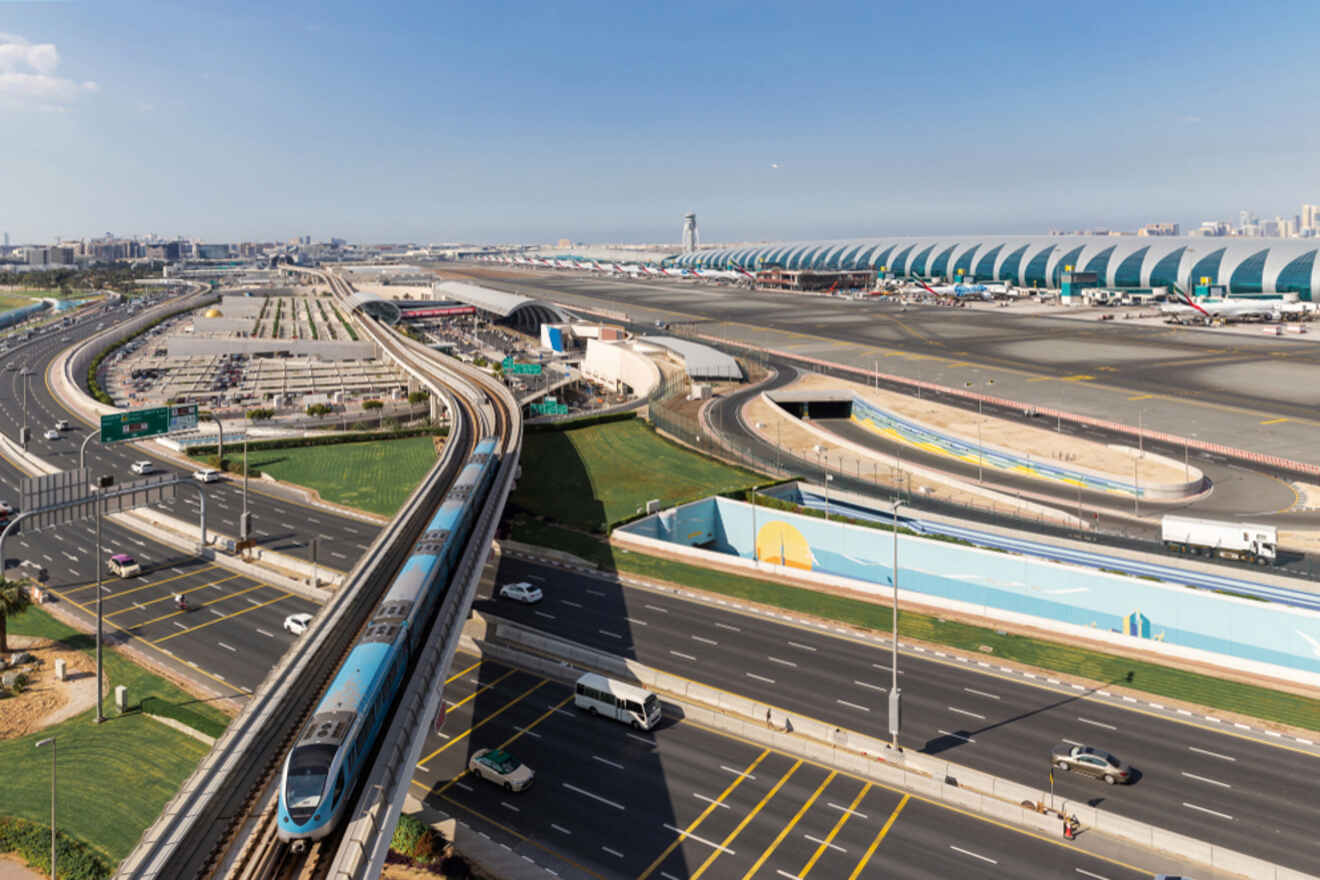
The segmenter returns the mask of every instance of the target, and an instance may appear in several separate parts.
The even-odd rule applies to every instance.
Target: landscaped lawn
[[[101,851],[112,865],[123,859],[208,749],[204,743],[137,712],[120,717],[113,711],[112,686],[127,683],[131,704],[137,704],[142,697],[155,696],[223,724],[228,720],[225,714],[194,699],[175,686],[109,650],[104,655],[111,689],[107,692],[108,720],[97,726],[92,710],[35,734],[0,742],[0,813],[43,823],[49,823],[50,748],[36,749],[35,742],[54,735],[57,747],[57,823],[60,831]],[[91,637],[72,630],[35,608],[9,620],[10,633],[54,637],[85,650],[92,642]]]
[[[0,312],[8,311],[13,309],[32,304],[35,300],[26,293],[22,294],[8,291],[0,291]],[[33,297],[41,292],[39,291],[33,291]]]
[[[522,475],[511,502],[518,507],[556,521],[586,529],[598,529],[631,515],[652,499],[660,499],[662,508],[763,482],[757,475],[721,463],[670,442],[639,421],[626,420],[558,431],[527,432],[521,459]]]
[[[317,490],[325,500],[391,517],[396,513],[437,460],[431,436],[421,436],[398,439],[249,452],[251,471],[267,472],[278,479]]]

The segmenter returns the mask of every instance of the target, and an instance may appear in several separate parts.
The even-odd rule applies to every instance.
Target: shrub
[[[415,405],[425,401],[429,398],[429,391],[423,389],[410,392],[407,397],[408,403]]]
[[[358,336],[355,330],[332,302],[331,308],[349,335],[350,339],[354,341],[358,341]]]
[[[395,852],[420,864],[429,864],[437,859],[441,854],[445,845],[444,838],[415,816],[403,814],[399,819],[392,837],[390,849]]]
[[[270,420],[275,414],[275,410],[271,408],[255,408],[247,411],[246,416],[249,420],[255,421]]]
[[[15,852],[24,859],[39,873],[48,874],[50,867],[50,826],[12,817],[0,817],[0,852]],[[110,868],[100,855],[85,844],[57,832],[56,840],[57,860],[60,877],[64,880],[103,880],[110,876]]]
[[[311,416],[315,416],[319,418],[333,412],[333,407],[328,404],[322,403],[308,405],[305,410],[306,414]]]
[[[364,400],[362,406],[364,410],[381,410],[384,406],[384,402],[380,400],[372,399],[368,400]]]

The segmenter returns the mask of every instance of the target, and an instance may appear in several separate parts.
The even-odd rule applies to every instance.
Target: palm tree
[[[7,623],[9,616],[21,613],[29,604],[29,600],[26,585],[0,577],[0,653],[5,653],[9,651],[7,640]]]

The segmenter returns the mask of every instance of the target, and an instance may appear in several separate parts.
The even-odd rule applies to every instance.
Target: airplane
[[[644,271],[642,267],[636,264],[626,264],[621,267],[622,272],[634,277],[644,274]]]
[[[688,269],[677,267],[670,267],[668,268],[661,268],[660,271],[663,275],[670,277],[683,278],[688,278],[692,277],[692,273]]]
[[[646,264],[641,267],[643,273],[651,275],[659,275],[664,274],[660,269],[649,264]]]
[[[913,281],[927,292],[937,296],[954,296],[960,298],[971,296],[976,296],[986,301],[994,299],[988,285],[965,285],[961,284],[941,285],[937,287],[932,287],[917,277]]]
[[[1208,322],[1216,318],[1241,318],[1246,317],[1277,318],[1284,314],[1299,314],[1306,310],[1301,303],[1288,302],[1281,298],[1237,299],[1195,300],[1175,284],[1170,286],[1182,302],[1167,302],[1159,307],[1161,313],[1179,319],[1198,319]]]

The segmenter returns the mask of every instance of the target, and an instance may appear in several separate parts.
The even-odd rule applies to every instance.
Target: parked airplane
[[[958,284],[942,285],[935,287],[930,286],[920,279],[913,279],[917,285],[933,295],[940,296],[952,296],[960,298],[967,297],[978,297],[984,300],[993,300],[994,296],[987,285],[966,285]]]
[[[1286,314],[1301,314],[1305,309],[1301,303],[1286,301],[1281,297],[1241,299],[1228,298],[1196,300],[1176,285],[1171,285],[1179,302],[1168,302],[1159,307],[1161,313],[1177,318],[1211,320],[1215,318],[1238,318],[1253,317],[1277,319]]]

